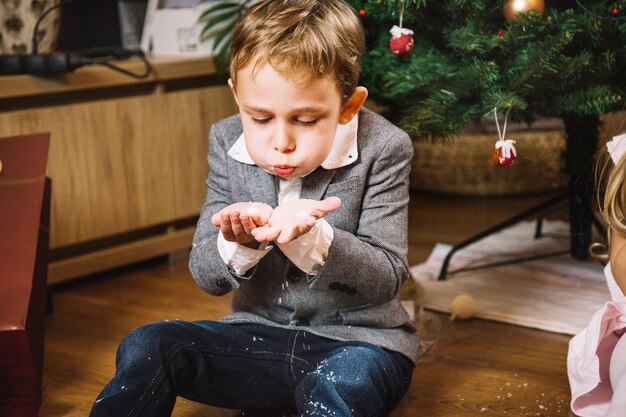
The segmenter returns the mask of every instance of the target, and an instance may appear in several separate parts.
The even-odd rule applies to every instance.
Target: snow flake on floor
[[[495,396],[495,403],[485,404],[476,404],[476,409],[481,412],[499,410],[502,414],[507,414],[510,412],[514,415],[518,415],[526,417],[543,417],[570,416],[569,405],[569,398],[558,393],[541,393],[535,396],[534,404],[519,404],[524,398],[528,400],[531,396],[532,389],[527,382],[520,381],[517,372],[513,376],[518,380],[511,382],[506,382],[499,388],[499,392]],[[461,394],[457,394],[458,401],[466,401]]]

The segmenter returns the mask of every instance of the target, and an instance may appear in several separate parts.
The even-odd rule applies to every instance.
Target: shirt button
[[[299,282],[301,279],[303,274],[301,270],[295,266],[291,266],[288,271],[287,273],[287,277],[290,281],[295,282]]]

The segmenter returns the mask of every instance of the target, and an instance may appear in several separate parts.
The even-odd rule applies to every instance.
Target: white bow
[[[495,145],[495,149],[501,149],[501,154],[499,158],[500,160],[505,159],[510,159],[511,155],[516,156],[516,150],[514,145],[516,142],[515,140],[506,139],[502,140],[498,140]]]
[[[413,30],[405,28],[402,28],[396,25],[394,25],[390,30],[390,32],[394,38],[399,38],[403,35],[412,35],[414,34]]]
[[[610,141],[606,145],[609,153],[614,163],[617,164],[626,151],[626,134],[621,134],[623,135],[616,136]]]

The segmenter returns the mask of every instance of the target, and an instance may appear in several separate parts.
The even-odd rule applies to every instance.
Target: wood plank
[[[41,76],[27,75],[0,76],[0,100],[46,94],[60,94],[102,88],[120,87],[180,79],[215,75],[217,72],[212,57],[159,57],[157,58],[149,58],[155,72],[145,79],[136,79],[103,66],[88,66],[80,68],[71,73],[60,75]],[[114,62],[125,70],[141,74],[145,68],[143,62],[137,58]]]
[[[163,95],[144,96],[0,113],[0,135],[13,135],[46,131],[51,133],[50,153],[47,174],[53,181],[52,213],[50,245],[52,249],[168,222],[175,217],[170,140],[166,121],[168,116]]]
[[[200,211],[206,194],[206,180],[209,168],[207,163],[208,141],[209,130],[212,124],[228,116],[235,114],[238,110],[230,89],[227,85],[222,85],[175,92],[165,94],[167,101],[173,168],[174,199],[176,207],[176,217],[181,218],[197,215]]]
[[[53,285],[74,278],[84,276],[105,270],[122,266],[190,248],[194,231],[192,227],[124,244],[118,245],[105,249],[91,252],[81,256],[77,256],[49,263],[48,272],[48,284]]]

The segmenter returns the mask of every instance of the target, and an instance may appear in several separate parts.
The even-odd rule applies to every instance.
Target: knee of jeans
[[[315,384],[329,382],[335,385],[356,386],[361,386],[370,384],[375,380],[385,379],[384,374],[390,371],[393,364],[383,350],[374,346],[348,346],[340,349],[331,356],[319,363],[315,371],[308,375],[309,381]]]
[[[338,399],[349,406],[353,415],[375,415],[395,403],[404,392],[392,361],[384,350],[374,346],[364,345],[362,346],[348,346],[335,351],[333,355],[320,363],[315,371],[308,374],[299,385],[296,391],[296,401],[303,407],[313,401],[317,401],[326,406]]]
[[[350,346],[342,348],[334,355],[327,360],[328,366],[335,369],[343,374],[352,375],[355,377],[371,377],[385,373],[391,370],[393,364],[385,351],[373,345],[369,346]]]
[[[118,362],[125,359],[133,359],[139,357],[144,357],[151,358],[160,354],[164,348],[167,348],[168,340],[172,340],[171,335],[174,326],[169,322],[157,322],[143,325],[134,329],[123,339],[118,348],[117,355]]]
[[[295,394],[296,401],[304,415],[316,415],[306,411],[310,406],[322,410],[327,408],[346,407],[354,414],[355,410],[359,411],[356,415],[362,415],[359,410],[364,408],[369,410],[370,415],[376,415],[376,410],[381,410],[388,399],[384,397],[389,389],[379,382],[383,379],[378,371],[380,361],[376,352],[368,347],[354,346],[347,346],[335,351],[333,355],[320,362],[315,370],[307,374],[297,387]]]

